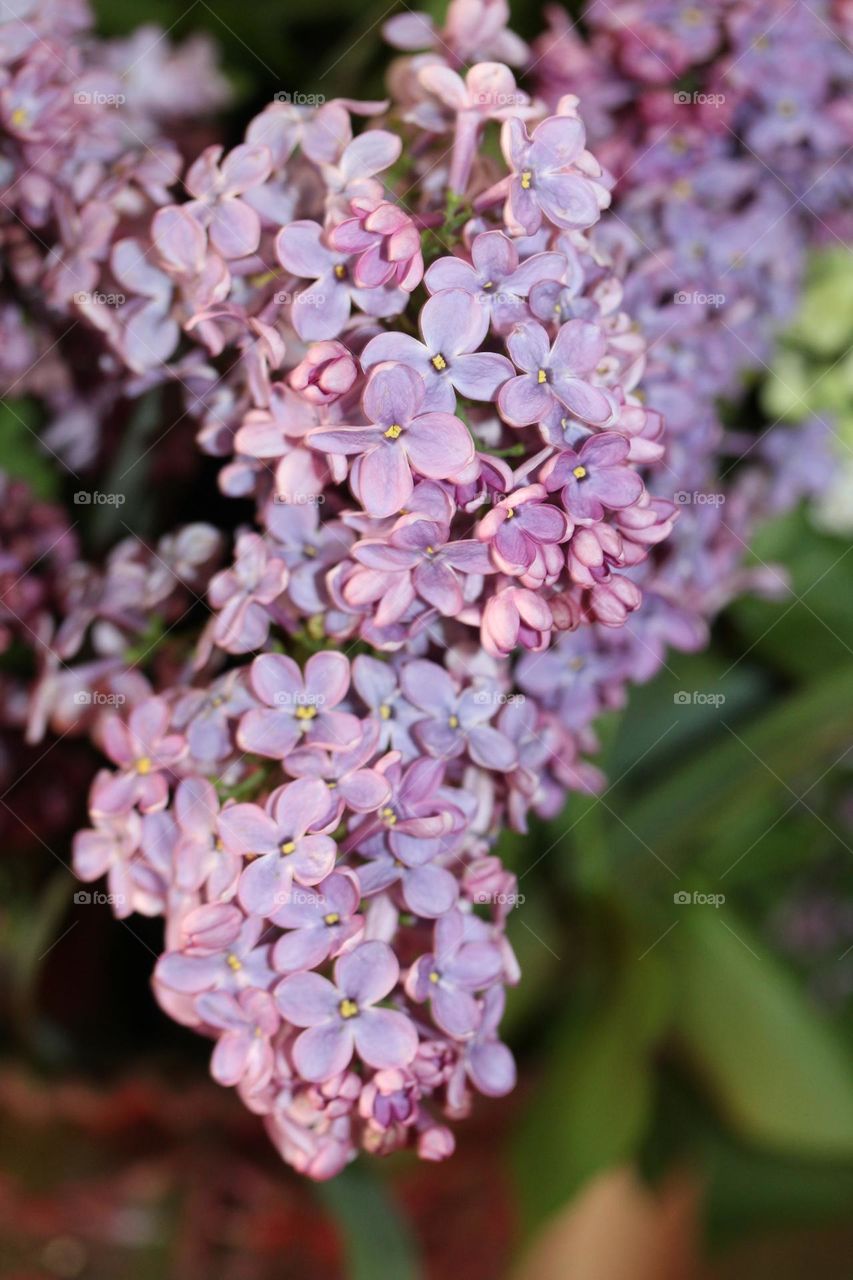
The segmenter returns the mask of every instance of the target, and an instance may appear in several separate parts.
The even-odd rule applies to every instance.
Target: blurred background
[[[671,655],[663,675],[634,692],[629,708],[599,723],[608,787],[600,798],[575,797],[560,822],[505,841],[501,852],[519,876],[523,901],[509,923],[526,979],[512,994],[505,1028],[520,1065],[520,1087],[507,1101],[480,1099],[449,1163],[428,1166],[404,1156],[358,1164],[330,1185],[310,1186],[279,1162],[255,1118],[207,1077],[209,1045],[166,1019],[147,985],[160,944],[157,920],[115,921],[107,904],[75,901],[77,884],[50,851],[67,856],[71,833],[85,821],[85,792],[95,759],[78,743],[33,751],[31,765],[2,796],[0,884],[0,1272],[17,1280],[44,1277],[210,1280],[416,1280],[456,1272],[471,1280],[790,1280],[853,1277],[853,750],[853,561],[848,535],[853,484],[848,476],[820,507],[766,526],[750,555],[756,563],[784,566],[791,591],[780,603],[743,599],[718,618],[710,648],[699,656]],[[155,21],[177,38],[205,30],[216,40],[238,97],[223,138],[235,142],[243,122],[278,90],[379,98],[389,54],[378,36],[387,1],[319,0],[298,7],[275,0],[98,0],[101,31],[112,36]],[[782,341],[775,370],[750,389],[747,430],[811,409],[833,415],[838,434],[853,446],[853,267],[837,250],[816,256],[801,317]],[[1,464],[50,489],[9,423],[4,423]],[[513,0],[513,28],[528,37],[541,26],[538,2]],[[200,508],[213,473],[194,474]],[[172,523],[166,493],[161,527]]]

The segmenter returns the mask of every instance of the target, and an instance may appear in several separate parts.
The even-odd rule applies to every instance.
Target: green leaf
[[[700,857],[707,872],[727,872],[753,840],[759,841],[774,821],[798,801],[788,788],[799,794],[850,745],[850,707],[853,702],[853,665],[836,670],[748,725],[730,726],[716,743],[697,753],[654,788],[646,788],[632,805],[611,801],[622,819],[611,827],[610,844],[612,857],[637,868],[638,852],[651,850],[674,869]],[[643,865],[657,866],[650,856]]]
[[[632,964],[618,977],[613,990],[587,1003],[583,1013],[576,998],[545,1061],[548,1065],[544,1077],[537,1083],[534,1099],[524,1119],[515,1144],[515,1165],[524,1226],[530,1232],[568,1201],[591,1176],[630,1157],[637,1150],[650,1117],[653,1085],[652,1052],[665,1024],[668,1000],[665,971],[652,954]]]
[[[60,478],[60,463],[51,459],[41,446],[35,428],[37,413],[32,401],[22,399],[0,400],[0,470],[15,478],[25,480],[38,498],[46,500],[55,498],[59,490]]]
[[[329,1182],[317,1185],[317,1193],[330,1213],[343,1238],[348,1280],[374,1280],[381,1275],[398,1280],[419,1280],[423,1272],[415,1243],[399,1208],[388,1195],[384,1184],[377,1172],[357,1162]]]
[[[742,921],[727,911],[720,913],[695,908],[685,913],[681,924],[667,942],[676,976],[675,1035],[730,1123],[740,1135],[766,1147],[807,1157],[853,1158],[853,1070],[833,1032],[810,1005],[791,975],[766,953]]]

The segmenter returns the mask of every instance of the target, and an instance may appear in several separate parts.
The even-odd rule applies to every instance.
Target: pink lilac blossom
[[[390,42],[411,53],[392,69],[390,103],[270,104],[229,153],[214,140],[185,170],[173,125],[191,113],[184,95],[138,84],[118,111],[77,98],[78,85],[118,85],[129,58],[155,59],[167,86],[204,62],[203,48],[92,40],[85,6],[38,1],[3,24],[0,157],[9,181],[1,225],[14,289],[0,311],[2,389],[35,396],[47,407],[45,441],[72,468],[102,460],[101,425],[132,402],[162,391],[176,395],[203,451],[220,460],[221,493],[245,500],[229,563],[216,527],[194,524],[149,545],[127,537],[98,566],[82,562],[68,521],[19,495],[0,520],[2,644],[22,640],[34,659],[32,681],[11,687],[4,724],[89,734],[113,765],[93,780],[90,827],[74,841],[74,870],[85,881],[107,875],[117,914],[162,914],[165,938],[153,988],[167,1014],[215,1041],[210,1070],[263,1120],[282,1157],[312,1178],[332,1177],[361,1149],[383,1154],[411,1144],[424,1159],[445,1159],[475,1092],[501,1097],[515,1085],[515,1062],[498,1035],[506,988],[521,978],[505,929],[518,886],[491,849],[499,830],[557,815],[569,792],[601,789],[593,721],[661,667],[668,647],[701,648],[712,613],[761,579],[742,568],[743,552],[772,487],[772,449],[745,463],[720,505],[682,505],[677,495],[717,485],[717,456],[726,445],[715,401],[734,394],[795,299],[802,247],[817,220],[830,236],[845,225],[838,188],[829,176],[847,144],[840,89],[848,69],[805,15],[777,24],[763,48],[759,6],[724,6],[693,24],[677,4],[624,0],[588,5],[589,45],[554,15],[527,92],[507,69],[529,59],[502,0],[453,0],[441,31],[425,14],[399,14],[385,25]],[[99,377],[79,392],[56,321],[84,324]],[[724,117],[680,103],[671,90],[687,69],[732,97]],[[752,149],[788,181],[805,149],[813,181],[792,213],[778,186],[756,180]],[[19,300],[41,288],[48,303],[25,318]],[[222,81],[211,72],[201,107],[217,104]]]

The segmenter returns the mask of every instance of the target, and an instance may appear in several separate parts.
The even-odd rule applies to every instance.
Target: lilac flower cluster
[[[84,405],[95,427],[125,403],[158,388],[179,389],[203,450],[221,458],[223,493],[256,501],[256,523],[237,532],[233,561],[220,568],[220,537],[210,525],[192,525],[150,547],[128,538],[100,568],[73,558],[37,655],[28,733],[88,731],[113,765],[93,781],[90,828],[75,839],[74,868],[84,881],[106,876],[116,912],[163,915],[166,950],[155,972],[156,994],[169,1014],[215,1040],[211,1071],[263,1116],[284,1157],[316,1178],[332,1175],[361,1147],[383,1153],[412,1141],[426,1159],[447,1156],[454,1142],[445,1121],[466,1113],[472,1090],[498,1096],[513,1087],[514,1062],[497,1036],[506,985],[520,976],[503,929],[517,886],[490,849],[504,825],[525,829],[527,811],[557,812],[568,788],[596,789],[601,775],[580,757],[596,743],[516,690],[510,654],[544,652],[559,632],[619,627],[642,599],[628,574],[671,529],[675,505],[649,496],[645,478],[663,456],[662,420],[638,395],[645,347],[623,307],[619,268],[593,230],[609,200],[608,179],[588,150],[572,97],[550,114],[520,91],[506,66],[479,61],[465,79],[434,64],[408,106],[334,101],[309,109],[273,102],[230,153],[215,145],[147,181],[145,164],[159,146],[155,105],[75,113],[111,94],[77,89],[76,73],[100,76],[109,51],[63,27],[73,54],[50,61],[56,83],[41,105],[44,147],[64,160],[44,190],[45,209],[10,205],[9,234],[46,250],[28,263],[55,314],[84,323],[100,337],[100,379]],[[59,343],[56,386],[32,382],[39,351],[23,351],[11,375],[49,406],[69,403],[68,361]],[[45,442],[74,468],[99,455],[99,433],[49,426]],[[448,134],[454,171],[436,184],[396,173],[406,136],[425,174]],[[25,82],[51,41],[45,7],[37,41],[9,41],[10,79]],[[8,164],[22,177],[47,157],[12,138]],[[480,143],[487,128],[500,129],[504,159],[480,166]],[[103,131],[104,163],[83,181],[81,151]],[[129,118],[144,144],[144,160],[112,135]],[[459,53],[473,56],[473,34],[462,24]],[[201,632],[193,619],[205,595],[211,612]],[[513,44],[500,19],[494,41]]]
[[[795,5],[727,1],[699,7],[639,0],[589,1],[583,37],[556,7],[550,14],[550,29],[535,44],[537,86],[549,102],[570,91],[581,95],[583,117],[599,157],[616,178],[613,214],[603,233],[612,255],[623,263],[625,299],[650,342],[643,389],[666,420],[667,454],[648,485],[652,493],[675,498],[681,509],[672,535],[634,577],[645,593],[642,607],[618,637],[604,637],[594,678],[598,684],[649,678],[659,670],[667,647],[689,650],[704,644],[710,620],[729,600],[745,591],[784,592],[784,572],[767,567],[743,567],[755,526],[779,509],[780,478],[784,470],[786,508],[819,490],[830,466],[830,423],[807,422],[801,430],[775,422],[761,436],[729,430],[721,417],[721,404],[737,404],[748,381],[767,366],[777,332],[791,319],[800,292],[809,243],[850,237],[850,203],[845,159],[853,131],[849,105],[853,58],[845,41],[843,7],[815,0]],[[559,652],[573,655],[577,636],[567,636]],[[599,708],[613,703],[613,687],[596,700]]]
[[[86,882],[107,876],[117,915],[162,915],[166,938],[153,983],[163,1009],[214,1042],[211,1072],[265,1122],[284,1159],[312,1177],[331,1177],[361,1148],[384,1154],[410,1143],[428,1160],[446,1157],[474,1092],[499,1097],[514,1085],[514,1064],[498,1033],[506,986],[520,977],[504,928],[518,887],[493,850],[500,830],[559,813],[569,792],[600,789],[593,719],[661,667],[667,647],[699,648],[712,612],[756,579],[739,567],[773,461],[743,470],[722,503],[684,504],[682,491],[708,493],[726,440],[715,401],[734,394],[761,316],[781,317],[795,292],[803,229],[704,110],[686,125],[686,147],[669,156],[659,92],[631,32],[665,31],[676,76],[717,56],[737,79],[732,49],[657,5],[632,2],[614,27],[591,6],[592,44],[563,32],[539,54],[542,100],[517,87],[513,72],[531,53],[508,29],[504,0],[453,0],[443,29],[409,12],[388,22],[386,36],[407,54],[392,67],[389,102],[270,103],[228,153],[213,141],[186,167],[174,142],[182,118],[219,102],[222,84],[208,66],[209,100],[189,104],[181,83],[210,54],[202,44],[156,53],[142,38],[106,45],[91,39],[84,5],[26,0],[0,28],[0,153],[10,192],[0,223],[14,285],[2,308],[4,385],[47,406],[45,442],[73,470],[101,457],[104,427],[142,397],[168,392],[219,469],[221,493],[253,503],[254,519],[239,527],[229,563],[216,527],[194,523],[149,546],[129,537],[97,567],[68,552],[68,571],[42,601],[3,595],[13,619],[37,617],[36,678],[25,702],[29,733],[87,731],[109,759],[90,791],[91,826],[74,840],[74,871]],[[731,306],[680,305],[673,289],[706,292],[742,256]],[[752,76],[741,89],[751,146],[802,146],[754,128],[766,106]],[[69,345],[80,323],[98,377],[80,378]],[[725,41],[750,40],[721,4]],[[25,573],[38,552],[13,550]],[[835,68],[820,92],[837,93]]]

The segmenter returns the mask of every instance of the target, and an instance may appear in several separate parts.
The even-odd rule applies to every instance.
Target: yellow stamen
[[[359,1011],[357,1003],[353,1000],[349,998],[343,998],[339,1005],[339,1011],[342,1018],[349,1019],[357,1015]]]
[[[530,189],[532,182],[532,171],[526,170],[521,173],[521,183],[522,189],[526,190]]]
[[[379,715],[382,720],[387,720],[391,718],[392,714],[392,709],[390,705],[386,704],[381,704],[379,708]]]
[[[506,511],[506,519],[509,520],[515,517],[515,511],[513,507],[508,507]]]
[[[311,544],[305,544],[303,547],[303,552],[307,558],[314,558],[318,553],[316,547]]]
[[[449,727],[456,730],[459,726],[459,718],[453,713],[448,720]]]
[[[576,479],[581,480],[587,476],[587,469],[580,464],[573,469],[573,475]]]
[[[539,368],[537,376],[537,381],[539,385],[547,383],[548,377],[546,369]]]
[[[293,854],[296,850],[296,846],[295,842],[291,840],[292,841],[283,842],[280,846],[281,853],[286,856]]]
[[[324,923],[328,926],[332,926],[338,924],[340,920],[340,914],[335,912],[330,912],[324,916]]]
[[[17,128],[25,127],[29,122],[29,114],[24,107],[19,107],[12,112],[11,120],[13,125]]]
[[[346,278],[346,267],[342,264],[336,264],[333,269],[335,277],[339,280],[342,280]]]
[[[447,366],[447,361],[440,353],[431,358],[431,362],[436,371],[440,372],[445,370]]]
[[[434,970],[429,973],[429,981],[434,984],[438,983],[440,979],[440,974]]]
[[[385,807],[381,812],[381,816],[388,826],[394,826],[397,822],[397,816],[391,807]]]
[[[316,717],[317,713],[317,707],[310,705],[297,705],[295,712],[295,717],[299,720],[308,721]]]
[[[229,967],[235,972],[239,971],[243,968],[241,961],[233,954],[227,954],[226,961]]]
[[[152,760],[148,757],[142,757],[136,761],[136,770],[138,774],[145,776],[150,773],[152,766]]]
[[[397,440],[402,433],[402,426],[399,424],[393,424],[383,433],[386,439]]]

